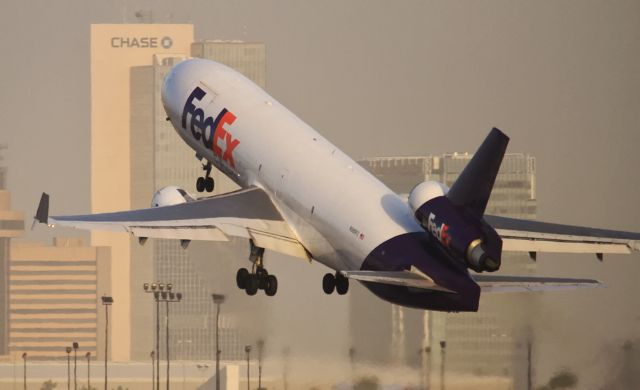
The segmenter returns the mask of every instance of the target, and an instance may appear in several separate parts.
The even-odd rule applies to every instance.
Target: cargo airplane
[[[177,64],[165,78],[162,88],[162,101],[169,121],[203,164],[203,175],[195,181],[198,193],[215,189],[211,171],[214,166],[240,186],[240,190],[220,195],[195,198],[179,187],[166,187],[155,192],[150,208],[101,214],[68,216],[49,216],[49,195],[43,194],[34,219],[42,223],[80,228],[126,232],[138,238],[142,245],[149,238],[178,239],[186,247],[191,240],[225,241],[233,236],[248,239],[250,269],[240,268],[236,275],[237,286],[252,296],[262,289],[269,297],[277,293],[278,279],[267,272],[264,256],[264,249],[322,263],[333,271],[324,275],[321,285],[326,294],[346,294],[351,280],[359,281],[378,297],[398,305],[440,311],[477,311],[481,292],[537,291],[541,290],[600,286],[597,280],[493,275],[500,268],[502,251],[521,251],[534,258],[538,252],[572,252],[596,254],[601,260],[604,253],[629,253],[640,248],[640,234],[522,220],[486,215],[485,211],[509,138],[500,130],[493,128],[450,189],[441,183],[430,181],[416,184],[407,199],[396,194],[334,145],[243,75],[219,63],[200,59],[190,59]]]

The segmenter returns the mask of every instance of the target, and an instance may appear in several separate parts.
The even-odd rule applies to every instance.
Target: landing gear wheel
[[[256,294],[258,290],[259,284],[258,278],[254,275],[249,275],[249,276],[246,280],[245,290],[248,295],[252,296]]]
[[[278,283],[277,278],[273,275],[269,275],[265,278],[266,280],[266,288],[264,289],[267,296],[273,296],[277,293]]]
[[[236,276],[236,280],[237,286],[240,289],[245,289],[247,282],[247,281],[250,276],[249,271],[245,268],[240,268],[237,272]]]
[[[204,180],[204,186],[207,192],[212,192],[214,188],[214,179],[211,177],[206,177]]]
[[[334,275],[329,273],[328,273],[324,275],[322,282],[323,291],[327,294],[329,295],[333,293],[333,292],[336,287],[336,279]]]
[[[341,274],[337,273],[335,278],[335,282],[336,292],[340,295],[344,295],[348,292],[349,284],[349,280]]]
[[[206,184],[206,179],[203,177],[198,177],[197,181],[196,182],[196,188],[198,192],[202,192],[205,190]]]

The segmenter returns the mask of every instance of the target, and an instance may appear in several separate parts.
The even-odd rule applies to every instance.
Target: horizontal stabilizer
[[[569,290],[583,288],[592,288],[605,287],[602,283],[596,280],[548,277],[510,276],[502,275],[472,275],[473,279],[481,288],[482,292],[531,292],[561,290]]]
[[[454,293],[456,292],[453,291],[438,285],[431,279],[420,274],[408,271],[391,271],[387,272],[381,271],[339,271],[345,277],[363,282],[379,283],[420,289]]]
[[[625,254],[640,250],[640,233],[600,229],[581,226],[565,225],[544,222],[485,215],[485,221],[495,229],[503,240],[503,250],[507,251],[526,252],[530,253],[547,252],[564,253]]]

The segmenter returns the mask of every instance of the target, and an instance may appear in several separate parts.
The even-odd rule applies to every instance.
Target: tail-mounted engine
[[[433,237],[455,258],[462,259],[468,267],[477,272],[487,271],[492,272],[500,269],[502,246],[502,240],[492,227],[483,220],[452,204],[446,196],[438,196],[429,200],[414,210],[416,218],[427,232]]]

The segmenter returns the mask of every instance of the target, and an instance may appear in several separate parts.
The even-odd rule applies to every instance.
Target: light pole
[[[441,390],[445,390],[445,372],[446,350],[446,341],[440,341],[441,353],[441,363],[440,382],[440,386]]]
[[[246,354],[247,362],[247,390],[250,390],[250,359],[251,345],[245,345],[245,347],[244,349]]]
[[[288,390],[288,364],[290,353],[290,349],[289,347],[285,347],[283,351],[283,358],[284,362],[283,363],[283,386],[284,390]]]
[[[26,385],[27,377],[27,354],[25,351],[22,355],[24,365],[23,369],[24,381],[24,390],[28,389],[27,388],[27,383]]]
[[[85,355],[85,356],[87,360],[87,390],[91,390],[90,379],[90,363],[91,353],[89,352],[88,351]]]
[[[67,354],[67,360],[68,366],[67,364],[68,371],[67,390],[70,390],[70,354],[72,350],[72,348],[68,346],[65,350]]]
[[[421,361],[420,378],[420,389],[426,389],[430,388],[429,378],[428,371],[429,373],[430,356],[431,350],[430,346],[428,346],[419,349],[418,353],[420,356]]]
[[[155,351],[151,351],[150,353],[152,369],[152,390],[156,390],[155,379]]]
[[[221,351],[219,345],[219,326],[220,306],[225,300],[225,296],[220,294],[212,294],[213,301],[216,306],[216,328],[215,341],[216,355],[215,353],[216,361],[216,390],[220,390],[220,379],[219,377],[220,373],[219,368]]]
[[[352,382],[352,386],[355,386],[355,349],[354,347],[350,347],[348,352],[350,361],[351,369]]]
[[[431,389],[431,385],[430,387],[431,381],[431,347],[429,346],[424,347],[425,353],[425,359],[426,357],[425,366],[426,375],[425,381],[426,385],[426,389]]]
[[[155,367],[156,378],[155,382],[156,390],[159,390],[159,369],[160,371],[159,362],[160,358],[159,343],[159,338],[160,336],[159,331],[160,327],[159,320],[160,290],[164,290],[164,283],[144,283],[143,288],[146,293],[152,293],[154,298],[156,302],[156,345],[155,352],[156,369]]]
[[[263,353],[264,347],[264,340],[261,339],[257,341],[258,357],[258,367],[259,371],[258,380],[258,390],[262,390],[261,382],[262,362]]]
[[[79,344],[77,342],[73,342],[72,345],[74,352],[74,390],[77,390],[77,349],[79,348]]]
[[[104,295],[101,298],[102,304],[105,308],[105,342],[104,365],[104,372],[105,376],[104,381],[104,390],[108,390],[108,368],[107,364],[108,358],[108,331],[109,327],[108,314],[108,307],[114,303],[113,297]]]
[[[169,303],[179,303],[182,299],[182,293],[179,292],[175,293],[171,291],[173,286],[170,282],[166,286],[167,291],[162,291],[160,295],[160,300],[166,303],[166,352],[167,374],[167,385],[166,389],[169,390],[170,386],[170,356],[169,349],[170,345],[169,328]]]

